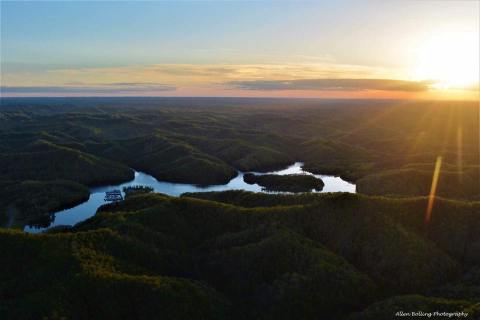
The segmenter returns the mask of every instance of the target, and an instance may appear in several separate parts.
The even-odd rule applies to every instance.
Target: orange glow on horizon
[[[115,94],[106,94],[96,93],[92,94],[76,93],[62,94],[42,93],[24,94],[26,93],[1,95],[5,97],[79,97],[91,96],[102,97],[120,96],[143,97],[234,97],[257,98],[287,98],[352,99],[377,99],[422,100],[447,100],[470,101],[480,101],[479,93],[472,91],[452,94],[435,90],[424,92],[385,91],[377,90],[340,91],[328,90],[324,91],[308,90],[271,90],[267,91],[255,90],[225,89],[216,87],[198,86],[180,87],[173,91],[132,92]]]

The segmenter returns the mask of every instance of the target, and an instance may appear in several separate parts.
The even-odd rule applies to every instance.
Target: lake
[[[243,182],[243,172],[239,172],[238,176],[229,181],[227,184],[219,185],[201,186],[190,184],[174,183],[159,181],[152,176],[141,172],[135,172],[134,180],[116,185],[112,185],[90,188],[90,196],[87,201],[74,207],[53,213],[54,217],[53,222],[47,227],[25,226],[24,231],[32,233],[38,233],[54,226],[67,225],[73,225],[89,218],[94,215],[99,207],[106,203],[104,199],[106,191],[110,191],[116,189],[122,190],[123,187],[129,186],[140,185],[149,186],[153,188],[155,192],[167,194],[173,196],[178,196],[183,193],[190,192],[222,191],[229,190],[242,190],[256,192],[263,192],[262,187],[256,184],[251,185]],[[336,176],[326,175],[313,175],[322,179],[325,185],[321,192],[345,192],[356,193],[356,185],[348,182]],[[297,162],[285,169],[263,173],[253,172],[256,174],[276,174],[280,175],[293,174],[313,174],[302,170],[303,162]]]

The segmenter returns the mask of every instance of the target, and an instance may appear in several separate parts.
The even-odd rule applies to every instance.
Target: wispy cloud
[[[91,94],[96,95],[96,94],[109,95],[134,94],[151,93],[168,91],[172,91],[176,90],[176,87],[168,85],[152,83],[137,83],[119,82],[117,83],[111,83],[99,85],[76,85],[54,86],[0,86],[0,92],[3,94],[29,94],[27,95],[37,94],[41,95],[48,94],[53,94],[57,95],[64,94],[82,94],[87,95]]]
[[[49,71],[45,78],[51,81],[56,80],[69,79],[69,81],[82,81],[91,83],[110,82],[142,82],[146,81],[161,83],[167,83],[179,86],[183,86],[211,84],[217,84],[232,81],[299,79],[334,78],[348,78],[352,77],[367,78],[382,78],[391,75],[391,71],[372,67],[353,65],[342,65],[331,63],[320,63],[288,64],[283,64],[159,64],[143,66],[110,67],[98,68],[58,69]]]
[[[358,91],[371,90],[394,91],[417,92],[428,91],[432,82],[428,81],[419,81],[421,82],[403,80],[381,79],[299,79],[295,80],[265,80],[243,81],[231,81],[226,83],[226,85],[236,89],[249,90],[260,90],[264,91],[281,90],[302,90],[325,91]]]
[[[373,94],[377,94],[383,97],[392,96],[427,96],[439,91],[434,81],[420,81],[400,80],[408,77],[400,70],[358,65],[348,65],[324,62],[323,63],[285,64],[164,64],[129,66],[85,68],[53,69],[45,72],[33,74],[2,74],[1,92],[2,96],[52,95],[76,96],[89,95],[107,96],[130,95],[153,95],[214,96],[218,95],[249,96],[289,96],[316,97],[333,96],[366,97]]]
[[[102,67],[55,69],[33,73],[12,73],[6,72],[2,73],[2,86],[99,86],[105,84],[119,84],[124,83],[139,86],[146,83],[159,84],[167,84],[178,87],[192,86],[217,85],[232,81],[275,80],[292,79],[296,80],[308,79],[365,78],[389,78],[393,76],[391,70],[367,66],[335,64],[337,63],[323,62],[319,63],[249,64],[160,64],[137,66]]]

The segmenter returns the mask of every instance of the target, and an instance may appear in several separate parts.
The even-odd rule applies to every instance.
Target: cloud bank
[[[362,98],[425,98],[439,98],[478,99],[478,88],[443,89],[436,81],[420,81],[398,80],[408,78],[408,74],[402,73],[401,69],[386,69],[377,67],[339,64],[325,62],[321,63],[289,64],[165,64],[107,67],[96,67],[52,69],[33,73],[2,73],[1,96],[164,96],[246,96],[265,97]]]
[[[296,80],[264,80],[242,81],[230,81],[225,84],[230,87],[243,90],[259,90],[263,91],[284,90],[302,90],[325,91],[359,91],[370,90],[393,91],[416,92],[428,91],[432,82],[428,81],[421,81],[421,82],[402,80],[382,79],[298,79]]]
[[[95,95],[99,94],[104,95],[141,94],[170,91],[175,91],[177,87],[163,84],[149,83],[137,83],[120,82],[116,83],[112,83],[96,85],[77,85],[55,86],[1,86],[0,89],[1,94],[29,94],[27,95],[37,94],[41,95],[48,94],[64,94],[68,95],[70,94]]]

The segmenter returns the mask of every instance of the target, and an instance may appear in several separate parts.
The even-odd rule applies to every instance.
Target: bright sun
[[[439,33],[424,40],[418,47],[416,51],[415,73],[414,77],[418,80],[430,80],[434,82],[432,87],[438,89],[461,89],[470,87],[479,83],[479,59],[480,61],[478,33]]]

